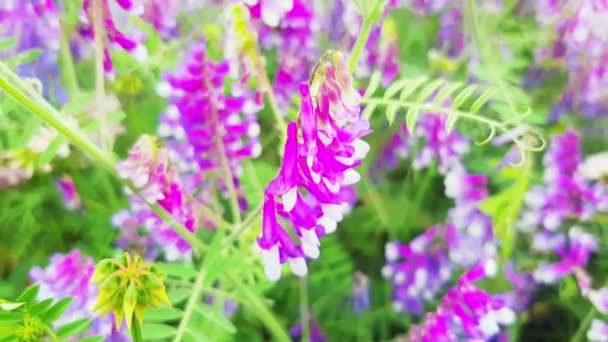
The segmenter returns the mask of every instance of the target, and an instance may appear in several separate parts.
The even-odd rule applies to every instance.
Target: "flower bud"
[[[94,310],[104,315],[114,312],[117,327],[120,328],[123,318],[126,319],[127,325],[131,330],[133,315],[142,326],[145,309],[149,307],[155,308],[163,304],[171,306],[163,282],[163,275],[156,265],[144,263],[139,255],[132,256],[126,252],[119,261],[109,259],[105,259],[98,263],[91,282],[99,286],[99,298]]]

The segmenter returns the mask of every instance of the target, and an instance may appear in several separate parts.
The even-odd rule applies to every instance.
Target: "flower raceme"
[[[335,231],[337,224],[350,209],[356,197],[351,185],[359,181],[360,175],[355,169],[369,150],[369,145],[360,138],[370,133],[369,122],[360,116],[360,95],[353,87],[344,56],[337,52],[329,52],[317,68],[311,84],[302,83],[300,89],[302,98],[298,122],[288,123],[283,161],[278,176],[266,187],[263,208],[262,233],[256,241],[261,250],[266,274],[270,280],[278,280],[281,275],[281,264],[288,261],[294,274],[302,276],[307,273],[305,257],[316,259],[319,255],[320,237]],[[282,223],[293,224],[293,235],[286,230]],[[300,245],[293,241],[299,239]]]

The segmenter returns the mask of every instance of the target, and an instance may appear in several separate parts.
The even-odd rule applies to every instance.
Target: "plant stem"
[[[229,161],[227,157],[226,150],[222,135],[227,133],[220,130],[225,129],[223,125],[220,125],[218,109],[216,105],[218,101],[213,90],[210,94],[211,110],[211,122],[215,125],[216,129],[213,139],[215,144],[216,152],[219,158],[222,172],[224,178],[224,182],[227,188],[233,217],[235,223],[240,224],[242,220],[241,216],[240,207],[238,200],[238,194],[234,182],[234,176],[230,167]],[[208,89],[213,89],[214,87],[206,75],[203,80],[203,81]]]
[[[363,25],[360,34],[355,43],[348,66],[350,75],[354,73],[359,59],[363,49],[368,39],[373,25],[373,21],[368,16],[364,16]]]
[[[63,21],[61,21],[60,52],[60,58],[62,62],[63,69],[64,82],[67,90],[71,97],[76,97],[79,95],[80,91],[74,65],[73,57],[71,52],[69,43],[68,38],[70,33],[68,29]]]
[[[259,318],[266,326],[270,331],[273,336],[273,341],[290,342],[291,340],[287,333],[273,314],[250,288],[244,285],[232,274],[228,274],[228,277],[237,288],[240,292],[241,291],[253,310]]]
[[[229,244],[233,242],[236,237],[248,228],[259,216],[262,210],[264,204],[260,204],[254,211],[253,210],[242,223],[234,228],[231,233],[225,241],[224,244]]]
[[[143,336],[142,335],[142,331],[138,320],[134,318],[132,318],[131,327],[131,335],[133,339],[133,342],[144,342]]]
[[[61,114],[37,93],[30,88],[2,62],[0,62],[0,89],[5,91],[19,102],[27,109],[49,124],[62,134],[74,145],[82,150],[92,159],[110,171],[114,176],[118,177],[115,161],[98,147],[87,139],[80,131],[77,127],[71,127],[65,124]],[[167,222],[171,223],[172,226],[180,236],[189,242],[203,254],[206,250],[206,245],[189,231],[187,228],[177,221],[163,208],[156,204],[149,203],[145,201],[148,206],[160,217]],[[129,187],[135,194],[139,194],[138,189],[134,187],[131,183],[119,178],[124,186]]]
[[[302,337],[303,342],[310,342],[310,320],[309,315],[308,292],[308,278],[306,276],[300,279],[300,312],[302,323],[303,330]]]
[[[596,310],[594,306],[592,305],[589,311],[581,323],[575,334],[570,340],[570,342],[581,342],[586,340],[584,336],[592,320],[595,316]]]
[[[189,322],[193,313],[195,306],[199,304],[199,301],[202,294],[204,281],[206,276],[205,268],[206,264],[204,262],[201,268],[196,279],[189,299],[186,305],[184,313],[179,325],[174,339],[172,340],[175,342],[181,342],[184,335]]]
[[[271,110],[275,119],[276,128],[284,135],[281,136],[286,136],[287,125],[283,116],[278,106],[274,92],[271,84],[266,73],[264,61],[258,46],[256,47],[254,59],[255,69],[256,74],[263,90],[269,102]]]

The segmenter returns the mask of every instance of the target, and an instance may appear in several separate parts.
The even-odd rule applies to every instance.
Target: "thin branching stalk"
[[[247,286],[241,283],[242,282],[229,272],[228,277],[233,285],[244,295],[245,299],[253,310],[258,318],[263,322],[270,331],[273,336],[273,341],[290,342],[291,339],[276,317],[266,306],[254,292]]]
[[[78,80],[76,74],[73,57],[71,51],[69,43],[70,29],[66,25],[63,19],[60,23],[61,28],[60,45],[60,59],[62,63],[63,70],[64,80],[68,93],[73,97],[77,97],[80,92],[80,88],[78,84]]]
[[[18,102],[31,112],[50,125],[63,135],[75,146],[85,152],[90,158],[109,171],[121,181],[122,185],[131,189],[137,195],[139,190],[130,183],[118,177],[115,160],[93,143],[80,131],[78,127],[72,127],[66,124],[59,112],[30,87],[26,84],[3,63],[0,61],[0,89],[5,91]],[[201,253],[206,252],[206,245],[194,235],[182,224],[173,218],[174,217],[158,204],[145,202],[158,216],[171,225],[178,234],[184,239],[193,245],[193,247]]]
[[[144,340],[142,334],[142,328],[139,323],[138,319],[133,318],[132,321],[131,331],[131,335],[133,339],[133,342],[144,342]]]
[[[256,46],[254,52],[253,57],[254,71],[267,98],[270,105],[271,112],[272,112],[274,117],[277,130],[285,135],[286,133],[287,125],[279,107],[274,92],[271,82],[269,80],[265,67],[265,61],[258,46]]]
[[[187,327],[195,308],[199,303],[203,290],[203,286],[206,275],[205,267],[206,265],[204,262],[197,276],[189,299],[186,305],[185,309],[184,314],[177,329],[176,335],[173,340],[175,342],[181,342],[186,331]]]
[[[358,61],[370,35],[373,24],[373,20],[369,16],[365,16],[364,19],[362,28],[358,38],[355,43],[351,57],[349,62],[349,66],[348,66],[350,74],[354,73],[356,69]]]
[[[303,332],[302,333],[302,342],[310,342],[310,323],[308,291],[308,277],[305,276],[300,279],[300,312],[302,323]]]
[[[231,233],[225,241],[224,244],[228,245],[232,243],[240,234],[248,229],[255,221],[259,219],[264,204],[260,204],[257,208],[250,213],[242,223],[238,225],[233,228]]]
[[[225,145],[222,137],[226,133],[221,131],[224,127],[219,124],[219,113],[216,105],[218,101],[213,91],[210,95],[211,109],[211,123],[217,127],[214,137],[214,141],[217,154],[218,155],[222,173],[226,187],[227,188],[233,217],[235,223],[239,225],[242,221],[239,202],[238,201],[238,196],[234,182],[235,182],[234,176],[231,169],[227,155]],[[203,81],[208,89],[214,88],[206,74]]]
[[[587,314],[579,326],[575,334],[570,340],[570,342],[579,342],[586,341],[585,334],[586,333],[591,322],[595,316],[596,312],[595,306],[592,305]]]

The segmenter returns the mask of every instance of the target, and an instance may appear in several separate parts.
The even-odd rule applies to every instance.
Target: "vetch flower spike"
[[[126,319],[128,329],[132,329],[134,317],[142,327],[145,310],[150,307],[156,308],[163,304],[171,307],[163,282],[164,277],[156,264],[145,263],[139,255],[132,256],[126,252],[120,260],[105,259],[97,264],[91,283],[99,285],[99,299],[94,309],[104,315],[114,312],[117,327],[120,328],[123,318]]]

